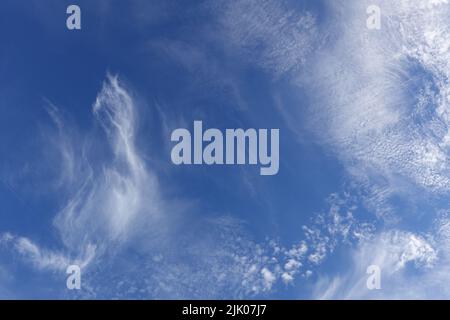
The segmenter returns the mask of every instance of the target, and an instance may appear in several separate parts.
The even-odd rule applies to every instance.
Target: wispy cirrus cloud
[[[79,266],[82,268],[86,267],[91,261],[95,255],[95,246],[91,245],[87,246],[85,252],[80,252],[79,256],[75,258],[71,257],[65,253],[49,250],[42,248],[28,238],[16,236],[9,233],[3,233],[0,238],[0,245],[5,248],[8,247],[13,249],[22,258],[36,269],[46,271],[44,270],[64,272],[69,265],[74,264]]]
[[[316,17],[311,12],[292,9],[289,2],[268,0],[260,1],[245,1],[223,2],[217,5],[216,11],[220,13],[219,18],[222,35],[226,41],[233,49],[237,49],[247,61],[255,62],[262,67],[269,70],[278,76],[294,71],[298,71],[312,52],[319,38],[317,27]]]
[[[289,44],[292,34],[299,30],[290,17],[300,17],[302,13],[283,14],[282,6],[267,2],[255,11],[251,10],[252,2],[244,2],[234,5],[222,21],[229,21],[228,36],[240,49],[259,48],[252,59],[276,78],[287,74],[291,79],[290,90],[299,90],[308,100],[308,105],[288,103],[275,94],[276,108],[286,120],[288,127],[295,133],[313,132],[318,142],[337,156],[349,174],[349,189],[368,210],[387,224],[385,231],[363,241],[354,257],[352,273],[323,282],[327,290],[317,290],[321,298],[368,297],[365,286],[365,269],[370,261],[377,260],[385,269],[390,287],[379,295],[385,297],[435,297],[446,292],[439,283],[449,278],[443,270],[449,261],[440,255],[446,251],[444,242],[435,243],[435,239],[442,236],[442,232],[423,231],[427,236],[400,230],[396,225],[400,220],[407,221],[415,215],[434,217],[441,206],[435,199],[446,199],[450,186],[448,152],[449,118],[447,112],[449,101],[449,24],[450,8],[447,1],[405,1],[395,3],[381,1],[340,1],[327,4],[333,18],[324,25],[315,25],[314,16],[306,14],[311,23],[303,23],[302,28],[314,38],[306,36],[296,43],[303,43],[302,48]],[[366,28],[367,6],[376,4],[382,9],[382,31],[377,31]],[[427,285],[411,285],[414,281],[405,271],[412,263],[418,268],[434,268],[420,277]],[[318,241],[315,253],[309,255],[311,261],[320,260],[321,252],[327,252],[327,241]],[[422,205],[425,201],[431,207],[424,212],[416,212],[415,205]],[[306,228],[312,244],[318,232],[311,232]],[[402,201],[413,204],[406,209],[397,204]],[[421,295],[420,289],[431,291]],[[314,48],[315,56],[307,55]],[[291,278],[287,273],[284,277],[288,282]],[[319,36],[314,32],[321,29]],[[278,32],[286,28],[288,32]]]
[[[448,297],[450,293],[446,285],[450,275],[448,271],[449,254],[448,245],[448,217],[444,216],[437,220],[430,231],[422,234],[404,231],[398,229],[381,232],[371,242],[364,242],[351,253],[351,261],[348,270],[335,276],[323,275],[319,278],[314,294],[314,298],[323,299],[441,299]],[[369,276],[366,272],[369,265],[375,265],[379,267],[381,272],[381,288],[377,290],[368,290],[366,283]]]
[[[353,216],[354,206],[343,209],[349,202],[335,195],[330,198],[330,210],[303,229],[305,240],[287,248],[272,240],[261,243],[253,241],[243,227],[243,223],[229,216],[201,217],[193,213],[196,209],[189,206],[180,208],[165,199],[156,174],[149,167],[137,142],[139,110],[133,97],[117,76],[109,75],[98,94],[92,108],[94,119],[103,131],[85,134],[68,125],[59,109],[54,104],[48,103],[47,110],[56,127],[54,134],[47,133],[50,143],[46,147],[54,148],[59,152],[49,152],[55,157],[45,159],[58,173],[54,179],[62,205],[55,215],[53,223],[62,244],[59,249],[48,249],[29,238],[6,233],[2,235],[3,250],[13,250],[36,270],[64,272],[68,265],[79,264],[83,271],[83,285],[87,289],[81,293],[81,297],[124,297],[132,293],[135,297],[196,298],[228,297],[241,298],[266,294],[273,291],[281,281],[289,285],[298,277],[308,277],[312,272],[309,268],[322,262],[333,250],[337,243],[358,238],[365,226],[359,224]]]
[[[57,152],[50,152],[55,158],[45,159],[57,168],[58,176],[55,183],[65,202],[62,209],[56,213],[53,221],[65,248],[58,253],[43,249],[29,239],[4,233],[3,240],[12,243],[17,251],[39,268],[46,269],[63,269],[71,264],[69,257],[72,257],[72,262],[87,267],[94,257],[113,246],[118,246],[130,236],[139,216],[145,216],[145,220],[148,224],[160,212],[158,188],[155,176],[145,166],[135,144],[136,129],[135,106],[130,95],[119,83],[117,77],[109,76],[99,94],[93,107],[93,112],[106,135],[106,140],[90,137],[91,146],[103,141],[108,142],[111,152],[105,158],[99,157],[85,144],[88,139],[68,126],[57,107],[47,101],[47,110],[57,129],[53,135],[45,135],[50,139],[44,148],[54,148]]]

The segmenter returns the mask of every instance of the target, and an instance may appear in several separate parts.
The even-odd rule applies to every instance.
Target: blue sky
[[[394,4],[389,1],[276,1],[272,0],[200,1],[33,1],[3,1],[0,7],[0,298],[56,298],[61,299],[124,298],[128,299],[229,298],[308,299],[448,298],[450,219],[448,215],[450,123],[449,54],[449,9],[447,0],[411,1]],[[258,166],[174,166],[170,158],[172,130],[184,127],[192,129],[194,119],[203,121],[204,128],[280,128],[280,170],[276,176],[260,176]],[[81,290],[66,289],[66,268],[73,263],[82,267]],[[81,30],[66,29],[66,7],[76,3],[81,9]],[[381,267],[381,290],[366,289],[367,267],[372,264]],[[368,30],[366,8],[373,3],[381,8],[381,30]]]

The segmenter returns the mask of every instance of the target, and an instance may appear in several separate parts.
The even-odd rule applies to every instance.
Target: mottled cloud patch
[[[448,65],[447,40],[449,7],[444,3],[429,6],[420,1],[403,2],[399,7],[387,1],[376,1],[381,8],[384,16],[383,32],[375,32],[362,28],[365,16],[360,14],[368,3],[340,3],[335,8],[339,15],[339,40],[333,48],[327,48],[315,66],[316,80],[310,88],[315,96],[310,118],[311,129],[318,123],[325,123],[324,130],[316,131],[326,144],[335,149],[341,159],[346,163],[350,173],[363,180],[369,177],[374,182],[384,180],[383,184],[395,190],[399,185],[399,178],[407,179],[419,187],[434,193],[445,193],[450,187],[446,142],[449,128],[448,119],[444,106],[448,104]],[[353,55],[348,55],[348,48],[353,48]]]
[[[401,298],[428,298],[446,296],[445,282],[438,283],[437,279],[443,280],[448,279],[448,272],[442,272],[449,260],[441,254],[442,242],[437,241],[432,232],[422,235],[415,233],[396,229],[379,233],[370,241],[364,241],[352,254],[349,271],[332,277],[323,275],[318,280],[314,295],[317,299],[361,299],[380,298],[387,299],[392,298],[396,299]],[[381,288],[377,290],[369,290],[367,286],[367,268],[372,265],[379,267],[381,272]]]

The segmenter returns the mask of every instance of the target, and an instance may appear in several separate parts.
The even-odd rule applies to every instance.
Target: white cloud
[[[285,284],[289,284],[293,282],[294,281],[294,277],[288,273],[284,272],[286,273],[283,273],[281,277],[282,277],[282,279]]]
[[[284,1],[262,0],[264,1],[251,0],[249,1],[223,1],[215,10],[220,13],[220,20],[225,39],[248,59],[255,61],[261,66],[269,70],[278,76],[288,72],[297,70],[306,61],[306,57],[311,53],[313,48],[312,44],[318,39],[318,32],[316,28],[316,19],[313,14],[292,9]]]
[[[302,264],[298,261],[294,259],[289,259],[287,263],[285,264],[284,269],[288,271],[298,269],[301,265]]]
[[[264,283],[264,287],[269,290],[271,289],[274,282],[275,282],[276,278],[272,272],[266,268],[261,269],[261,273],[263,277]]]
[[[42,249],[28,238],[15,236],[9,233],[3,233],[0,238],[0,245],[1,245],[10,249],[12,248],[28,262],[32,264],[36,268],[40,270],[47,270],[64,272],[69,265],[75,264],[83,268],[89,264],[95,255],[95,245],[89,245],[81,252],[79,256],[72,259],[63,253]]]
[[[301,136],[305,129],[314,132],[321,143],[338,156],[353,179],[359,183],[358,188],[370,210],[387,221],[395,222],[398,217],[390,205],[390,200],[399,194],[412,199],[416,189],[443,196],[450,188],[448,152],[450,131],[447,107],[450,98],[449,71],[449,24],[450,8],[447,1],[403,1],[399,4],[388,1],[333,1],[329,6],[331,20],[319,26],[311,14],[287,9],[287,2],[277,3],[270,1],[257,4],[243,1],[224,6],[222,21],[229,38],[241,50],[258,48],[256,56],[246,53],[263,68],[270,71],[276,78],[280,75],[289,75],[293,80],[291,85],[308,98],[308,104],[283,103],[279,95],[275,95],[276,108],[286,120],[288,127]],[[378,32],[366,28],[366,8],[373,3],[380,6],[382,14],[382,30]],[[292,92],[292,97],[296,97],[296,92]],[[309,54],[314,49],[314,55]]]
[[[435,286],[436,282],[429,280],[437,276],[443,280],[448,277],[442,278],[438,270],[447,265],[439,256],[439,249],[440,245],[431,240],[428,240],[423,236],[409,232],[397,230],[380,232],[373,240],[363,242],[352,254],[351,266],[344,272],[334,277],[324,276],[320,277],[316,284],[314,297],[320,299],[345,299],[398,298],[402,299],[409,298],[430,298],[427,288]],[[369,276],[366,272],[370,265],[377,265],[381,271],[381,290],[369,290],[365,284]],[[434,297],[442,293],[444,282],[434,288]],[[414,271],[409,271],[408,267],[412,267]]]
[[[319,60],[313,64],[315,80],[311,85],[299,79],[299,84],[306,87],[313,96],[308,118],[310,127],[322,140],[324,144],[332,148],[344,163],[351,174],[365,184],[369,178],[366,191],[370,192],[375,183],[377,191],[386,188],[388,197],[394,193],[411,192],[404,187],[407,180],[424,190],[437,194],[444,194],[450,189],[450,180],[447,173],[449,169],[446,142],[449,129],[448,117],[445,106],[449,103],[449,91],[448,20],[450,9],[447,5],[428,6],[422,1],[407,1],[398,5],[388,1],[375,1],[383,13],[382,30],[377,32],[365,28],[365,8],[374,2],[340,1],[333,6],[337,16],[336,24],[340,33],[337,42],[321,51]],[[378,193],[372,197],[380,197]]]
[[[62,209],[55,215],[54,224],[64,245],[60,253],[44,249],[27,238],[4,234],[3,240],[12,243],[15,250],[39,269],[55,269],[62,270],[74,263],[84,267],[94,260],[94,255],[100,255],[109,248],[120,252],[120,245],[131,238],[144,227],[150,232],[161,225],[160,213],[162,201],[160,197],[158,184],[155,176],[146,166],[136,145],[137,125],[136,111],[137,107],[133,99],[116,77],[108,76],[93,106],[93,113],[106,134],[106,145],[102,136],[94,137],[84,136],[66,123],[59,110],[55,105],[47,101],[47,110],[58,130],[54,136],[48,135],[51,143],[44,146],[56,149],[60,155],[48,160],[50,166],[55,165],[60,173],[57,184],[61,197],[65,202]],[[103,158],[97,152],[84,146],[78,147],[84,140],[89,140],[90,147],[94,148],[108,146],[110,154]]]
[[[129,93],[119,82],[117,77],[109,76],[99,94],[93,107],[94,114],[106,133],[112,152],[112,159],[106,161],[97,169],[101,172],[96,174],[84,190],[80,190],[70,202],[69,206],[59,214],[55,222],[62,234],[70,234],[72,238],[74,233],[81,232],[85,234],[86,226],[90,224],[92,235],[96,237],[100,234],[109,241],[127,237],[130,230],[139,217],[145,215],[146,219],[155,221],[160,211],[160,202],[158,184],[155,176],[146,166],[136,146],[137,122],[136,105]]]
[[[374,224],[360,221],[354,215],[358,208],[355,204],[355,200],[347,194],[341,197],[336,194],[331,194],[328,200],[330,208],[328,212],[319,214],[314,217],[312,225],[302,226],[307,240],[309,250],[308,261],[314,265],[318,265],[339,245],[363,241],[371,237],[375,229]]]
[[[219,297],[224,296],[241,297],[269,292],[282,273],[279,260],[284,259],[282,250],[271,244],[259,244],[251,241],[240,227],[241,223],[228,217],[219,217],[209,220],[193,214],[191,205],[178,209],[175,204],[163,200],[156,176],[147,166],[137,143],[138,130],[137,122],[139,109],[130,93],[116,77],[108,76],[93,106],[93,114],[104,133],[95,131],[96,136],[86,136],[68,126],[57,107],[49,103],[48,111],[58,130],[50,146],[58,150],[59,154],[48,162],[57,166],[60,173],[56,186],[64,186],[60,191],[62,209],[55,214],[54,223],[63,244],[58,250],[46,249],[28,238],[3,233],[2,241],[7,249],[18,253],[26,263],[39,270],[48,270],[64,272],[68,265],[77,264],[83,268],[83,294],[92,297],[119,296],[129,293],[140,294],[144,297]],[[121,249],[132,247],[137,257],[128,257],[129,251]],[[88,146],[78,147],[81,136]],[[119,274],[121,278],[120,286],[113,286]],[[297,249],[301,255],[306,249],[302,246]],[[289,272],[295,274],[294,264]],[[183,215],[176,215],[181,210]]]
[[[26,261],[39,270],[63,270],[70,264],[80,264],[84,269],[83,277],[84,297],[125,297],[129,294],[145,297],[174,298],[215,298],[226,297],[241,298],[266,294],[275,290],[277,282],[292,283],[298,275],[306,278],[311,275],[311,268],[320,263],[331,254],[337,245],[360,240],[370,236],[373,226],[358,221],[354,215],[357,209],[349,195],[342,196],[330,195],[329,208],[325,213],[317,215],[304,229],[304,239],[289,247],[284,247],[273,241],[259,243],[253,242],[242,227],[242,223],[229,217],[218,217],[208,220],[193,213],[193,206],[178,208],[164,199],[156,175],[148,166],[137,142],[139,109],[128,89],[116,77],[108,76],[93,106],[93,114],[103,131],[94,136],[85,137],[90,147],[74,148],[82,133],[74,134],[75,129],[69,131],[57,108],[53,106],[49,110],[58,130],[58,137],[52,145],[60,148],[61,154],[52,163],[69,161],[59,167],[63,172],[59,181],[63,181],[65,186],[61,195],[63,207],[55,216],[54,223],[64,246],[57,250],[46,249],[27,238],[5,234],[5,239]]]

